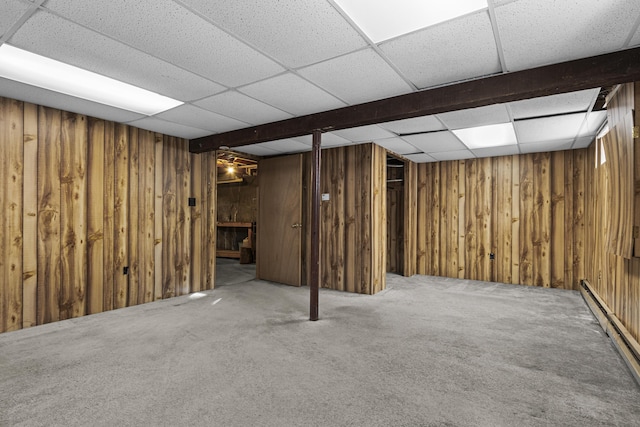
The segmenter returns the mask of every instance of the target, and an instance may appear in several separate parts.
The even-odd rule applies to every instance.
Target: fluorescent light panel
[[[517,144],[517,140],[512,123],[505,123],[501,124],[491,125],[455,130],[452,131],[468,148],[473,149],[496,147]]]
[[[150,116],[183,104],[183,102],[122,82],[67,64],[26,51],[3,43],[0,47],[0,76],[12,80],[114,107]]]
[[[487,7],[487,0],[457,0],[453,1],[431,0],[402,0],[386,1],[356,0],[333,0],[375,44],[401,35],[464,15]]]

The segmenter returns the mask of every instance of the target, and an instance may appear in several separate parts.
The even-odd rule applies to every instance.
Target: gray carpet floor
[[[388,290],[371,297],[321,289],[319,322],[308,322],[309,290],[252,280],[252,267],[224,263],[218,267],[219,286],[214,290],[0,335],[0,425],[5,426],[426,426],[631,426],[640,424],[640,389],[577,292],[419,276],[410,278],[388,275]]]

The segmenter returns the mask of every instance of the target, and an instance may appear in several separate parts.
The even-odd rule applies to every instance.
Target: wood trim
[[[585,301],[607,335],[609,336],[636,380],[640,385],[640,345],[623,325],[615,314],[590,285],[588,281],[583,280],[580,291]]]
[[[330,131],[452,111],[563,93],[640,80],[640,47],[617,52],[520,71],[497,75],[351,106],[199,138],[190,141],[190,151],[197,153],[215,150],[222,146],[235,147],[310,134],[315,130]]]

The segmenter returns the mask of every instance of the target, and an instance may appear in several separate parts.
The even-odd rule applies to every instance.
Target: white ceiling
[[[636,0],[488,0],[488,8],[378,43],[370,39],[333,0],[136,0],[0,0],[0,41],[184,101],[183,106],[149,117],[0,78],[0,95],[85,114],[191,139],[467,80],[626,49],[640,44],[640,2]],[[420,162],[587,147],[607,116],[601,112],[591,112],[600,88],[585,91],[338,131],[323,135],[323,146],[338,146],[373,141],[397,153]],[[470,150],[450,130],[509,122],[514,124],[518,145]],[[304,137],[263,143],[236,149],[260,156],[310,150],[311,137]]]

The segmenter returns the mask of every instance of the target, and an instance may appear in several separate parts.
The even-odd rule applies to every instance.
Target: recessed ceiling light
[[[333,0],[375,44],[376,43],[464,15],[487,7],[487,0],[452,0],[448,1],[436,0],[403,0],[385,1],[355,0]]]
[[[512,123],[504,123],[502,124],[490,125],[478,127],[455,130],[451,131],[469,148],[472,149],[494,147],[517,144],[517,140]]]
[[[183,102],[107,77],[8,45],[3,43],[0,47],[0,76],[12,80],[107,105],[150,116],[183,104]]]

